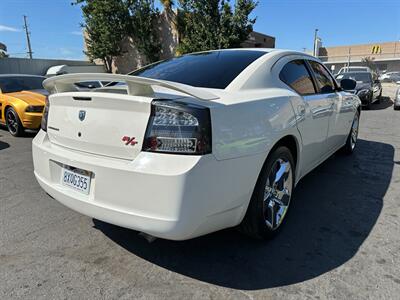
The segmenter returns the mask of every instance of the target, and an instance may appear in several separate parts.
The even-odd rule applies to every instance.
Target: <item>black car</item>
[[[364,107],[370,108],[374,102],[379,102],[381,98],[382,92],[382,86],[380,80],[376,76],[369,72],[345,72],[347,73],[342,73],[336,76],[336,80],[340,81],[343,79],[351,79],[356,80],[357,84],[354,90],[350,91],[357,95],[360,99]]]

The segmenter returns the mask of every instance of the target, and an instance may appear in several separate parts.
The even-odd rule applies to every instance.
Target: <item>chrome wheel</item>
[[[18,126],[19,126],[17,117],[16,116],[12,110],[8,110],[7,113],[6,119],[8,130],[9,128],[10,133],[14,135],[17,134],[18,130]]]
[[[279,158],[273,164],[270,172],[267,178],[264,194],[264,218],[266,224],[270,230],[275,230],[281,225],[289,207],[293,186],[293,177],[291,165],[289,161]]]
[[[351,134],[350,141],[351,148],[353,151],[355,147],[357,142],[359,127],[359,116],[357,112],[354,118],[351,130]]]

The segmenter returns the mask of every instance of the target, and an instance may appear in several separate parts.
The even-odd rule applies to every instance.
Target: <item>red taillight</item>
[[[202,155],[211,153],[211,123],[210,112],[208,108],[203,106],[168,100],[157,100],[152,103],[151,114],[143,146],[143,151],[169,153],[183,154]]]

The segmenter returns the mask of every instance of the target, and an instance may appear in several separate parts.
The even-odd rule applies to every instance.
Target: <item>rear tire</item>
[[[356,147],[358,138],[359,124],[360,114],[358,110],[357,111],[354,117],[353,121],[348,138],[347,137],[346,143],[341,150],[343,154],[350,155],[353,153]]]
[[[287,147],[282,146],[275,149],[268,157],[261,171],[255,187],[245,216],[239,227],[240,231],[254,238],[261,239],[268,239],[273,237],[279,232],[286,220],[291,200],[294,187],[295,173],[295,168],[293,156]]]
[[[16,137],[23,136],[24,132],[24,128],[22,124],[18,115],[12,107],[9,107],[5,113],[6,117],[6,124],[7,128],[11,135],[12,135]]]
[[[371,96],[368,103],[366,107],[367,110],[371,110],[372,109],[373,101],[373,96]]]

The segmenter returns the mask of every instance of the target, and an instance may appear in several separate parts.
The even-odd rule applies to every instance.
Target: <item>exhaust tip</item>
[[[150,243],[154,242],[157,238],[158,237],[155,237],[146,233],[143,232],[139,232],[139,236],[140,236],[147,240],[148,243]]]

